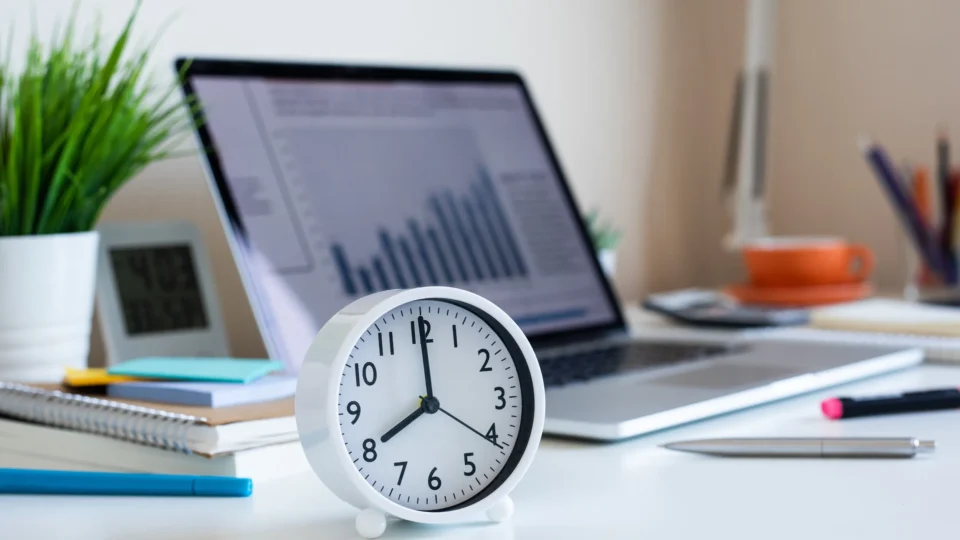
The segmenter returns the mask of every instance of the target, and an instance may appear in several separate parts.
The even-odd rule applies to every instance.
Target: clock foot
[[[511,517],[514,511],[514,504],[508,495],[487,510],[487,516],[491,521],[499,523]]]
[[[363,510],[357,515],[356,522],[356,527],[358,534],[364,538],[370,539],[377,538],[384,533],[386,526],[386,516],[381,512],[374,509],[368,508]]]

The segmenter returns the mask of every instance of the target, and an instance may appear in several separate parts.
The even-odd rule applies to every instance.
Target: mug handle
[[[851,279],[858,281],[865,281],[869,276],[874,268],[875,258],[871,249],[864,245],[855,244],[847,246],[848,266],[847,266]],[[849,270],[854,263],[858,266],[855,272]]]

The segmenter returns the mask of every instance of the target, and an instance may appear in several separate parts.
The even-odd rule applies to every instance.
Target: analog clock
[[[531,463],[542,433],[544,406],[542,377],[533,350],[517,325],[500,309],[480,296],[456,288],[429,287],[377,293],[353,302],[338,313],[319,332],[302,365],[296,397],[296,413],[301,441],[312,468],[339,497],[363,510],[357,520],[358,532],[367,537],[379,536],[385,528],[385,515],[427,523],[465,522],[484,514],[497,522],[513,512],[508,495]]]

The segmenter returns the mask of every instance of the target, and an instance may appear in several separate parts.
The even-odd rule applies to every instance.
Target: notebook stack
[[[220,359],[216,361],[247,363],[246,367],[227,363],[228,371],[212,365],[209,359],[179,359],[172,365],[169,359],[141,359],[106,370],[70,371],[61,387],[0,382],[0,467],[232,476],[264,481],[310,470],[298,441],[293,400],[296,379],[275,372],[279,366],[265,361]]]

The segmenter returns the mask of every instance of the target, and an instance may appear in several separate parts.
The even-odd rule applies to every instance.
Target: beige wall
[[[663,245],[644,217],[653,201],[674,201],[682,183],[673,178],[654,190],[648,180],[656,172],[668,176],[684,170],[652,157],[666,145],[655,137],[654,118],[665,121],[660,103],[669,100],[673,109],[683,108],[681,96],[661,83],[658,75],[669,68],[679,28],[674,22],[681,2],[622,0],[583,1],[579,0],[422,0],[349,2],[295,0],[147,0],[141,12],[140,36],[150,36],[166,22],[170,23],[155,51],[159,76],[170,79],[169,62],[178,54],[423,64],[511,67],[525,72],[581,205],[598,208],[625,231],[617,284],[624,296],[634,298],[653,281],[680,284],[680,274],[649,270],[643,258]],[[235,355],[262,355],[262,347],[217,219],[198,159],[189,157],[152,166],[116,195],[104,215],[105,220],[187,218],[200,225],[211,252]],[[66,16],[75,0],[5,0],[0,15],[0,28],[18,25],[18,38],[27,35],[31,6],[36,5],[38,28],[47,36],[55,19]],[[120,27],[132,0],[84,0],[81,14],[86,21],[100,7],[107,27]],[[682,215],[660,209],[657,217],[662,230],[681,235],[687,226]],[[682,255],[670,262],[683,263]]]

